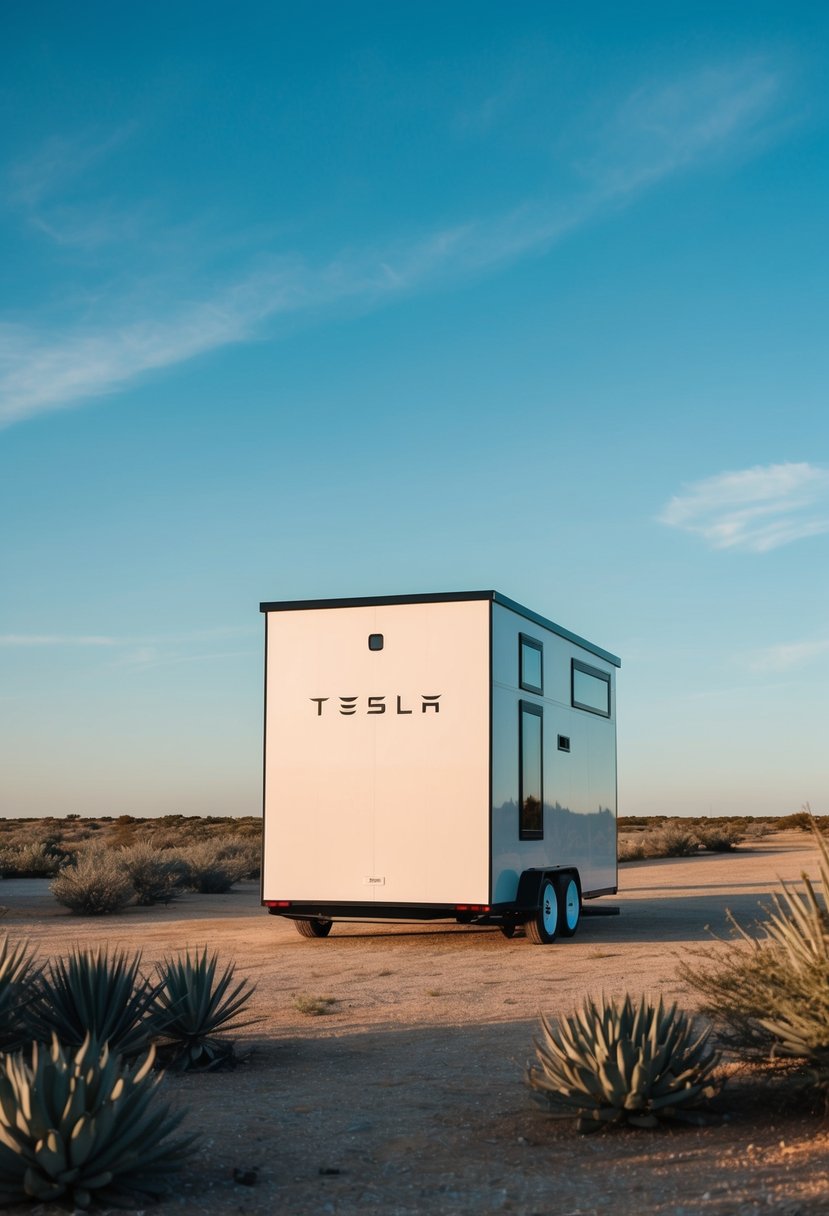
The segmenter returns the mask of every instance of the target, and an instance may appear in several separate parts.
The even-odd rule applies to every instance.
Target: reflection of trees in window
[[[531,795],[524,798],[522,805],[522,831],[526,833],[532,832],[536,832],[540,835],[543,829],[542,808],[540,799]]]

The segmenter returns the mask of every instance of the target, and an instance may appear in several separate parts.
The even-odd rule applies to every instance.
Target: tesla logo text
[[[397,695],[393,700],[394,704],[387,704],[386,695],[363,698],[355,696],[341,696],[334,701],[339,703],[339,713],[344,716],[350,716],[360,712],[371,714],[383,714],[389,712],[398,715],[412,715],[417,709],[405,704],[403,695]],[[442,694],[431,695],[421,694],[420,713],[429,711],[440,712],[440,698]],[[317,706],[317,716],[322,716],[325,704],[332,698],[324,697],[313,697],[309,699]],[[330,709],[335,709],[333,704]]]

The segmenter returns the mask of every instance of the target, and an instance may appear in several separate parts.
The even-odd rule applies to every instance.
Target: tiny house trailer
[[[530,939],[542,945],[575,932],[585,901],[617,891],[615,679],[620,659],[494,591],[266,603],[264,789],[262,900],[272,914],[291,918],[305,937],[325,937],[335,919],[449,919],[462,923],[498,924],[507,937],[523,924]]]

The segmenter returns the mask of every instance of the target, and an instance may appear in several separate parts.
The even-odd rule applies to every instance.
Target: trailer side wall
[[[519,877],[525,869],[565,866],[578,867],[584,894],[616,891],[616,751],[615,666],[601,657],[496,603],[492,611],[492,902],[515,900]],[[519,723],[522,706],[529,706],[535,728],[539,721],[542,744],[543,833],[540,838],[521,839]],[[573,660],[609,679],[609,715],[573,706]],[[541,693],[520,687],[520,647],[522,635],[542,647],[543,689]],[[577,681],[591,676],[577,667]]]

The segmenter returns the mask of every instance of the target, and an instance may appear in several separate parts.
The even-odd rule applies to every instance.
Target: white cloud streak
[[[797,642],[777,644],[757,651],[749,660],[749,664],[752,669],[761,672],[786,672],[806,665],[829,655],[829,638],[816,638]]]
[[[734,549],[763,553],[804,538],[829,532],[829,470],[804,462],[775,464],[719,474],[690,485],[668,502],[658,517],[662,523],[702,537],[714,549]]]
[[[526,205],[490,219],[474,219],[390,246],[346,253],[317,268],[298,258],[272,261],[269,269],[239,276],[235,283],[170,307],[152,292],[140,307],[109,304],[108,315],[117,319],[67,330],[35,330],[20,324],[0,324],[0,428],[124,388],[143,374],[185,361],[222,347],[263,337],[267,323],[284,316],[350,303],[372,308],[395,296],[450,284],[533,254],[541,255],[572,231],[666,177],[730,149],[756,134],[770,115],[780,89],[780,78],[762,61],[750,60],[724,68],[693,73],[668,85],[653,84],[640,89],[624,102],[599,138],[601,150],[588,167],[592,185],[571,201]],[[13,174],[13,199],[30,211],[45,232],[50,228],[38,209],[77,168],[97,162],[127,137],[128,127],[108,138],[53,142]],[[72,214],[75,234],[92,244],[96,233],[119,227],[111,215],[98,225]]]
[[[42,635],[20,634],[5,634],[0,636],[0,647],[11,648],[68,647],[110,647],[118,645],[118,640],[112,637],[102,636]]]

